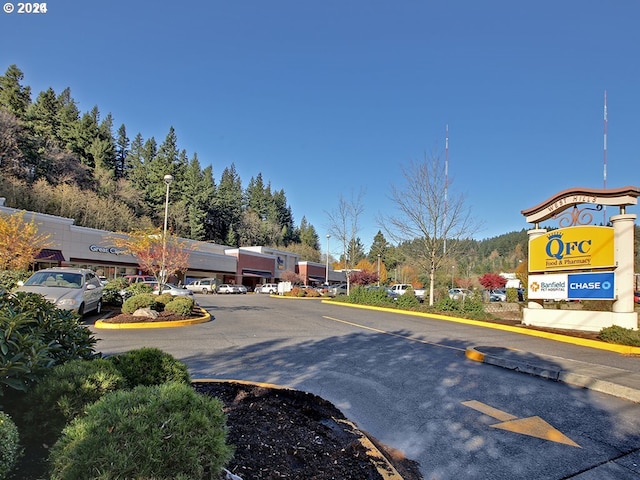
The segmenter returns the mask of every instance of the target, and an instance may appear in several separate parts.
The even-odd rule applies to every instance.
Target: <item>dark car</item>
[[[640,304],[640,291],[635,291],[634,294],[634,301],[636,304]]]

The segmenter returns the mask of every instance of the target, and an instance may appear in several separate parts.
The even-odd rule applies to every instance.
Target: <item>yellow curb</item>
[[[357,435],[361,444],[365,449],[368,456],[383,479],[388,480],[403,480],[403,478],[387,458],[363,432],[352,422],[348,420],[343,420],[332,418],[335,422],[344,424],[351,428],[353,433]],[[296,391],[295,389],[275,384],[249,381],[229,379],[217,379],[192,379],[191,383],[237,383],[245,385],[252,385],[267,388]]]
[[[469,359],[478,362],[484,362],[485,355],[474,348],[470,347],[468,347],[465,351],[465,356]]]
[[[626,355],[640,355],[640,347],[614,344],[596,340],[586,339],[559,334],[530,329],[514,326],[498,324],[476,320],[466,319],[437,314],[417,312],[390,308],[351,304],[343,302],[337,302],[329,300],[322,300],[324,302],[347,307],[375,310],[406,315],[447,321],[511,332],[526,335],[597,349],[609,351]]]
[[[171,328],[187,326],[207,322],[211,320],[211,315],[202,308],[198,308],[204,316],[196,318],[184,320],[153,322],[118,323],[111,323],[100,320],[96,321],[94,325],[96,329],[137,329],[160,328]]]

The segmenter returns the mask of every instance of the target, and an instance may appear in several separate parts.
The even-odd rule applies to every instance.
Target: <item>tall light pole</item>
[[[168,221],[169,190],[170,186],[174,179],[172,175],[168,174],[164,176],[164,181],[166,185],[166,190],[165,209],[164,218],[163,241],[162,262],[162,266],[160,282],[160,293],[162,293],[162,287],[164,287],[167,278],[166,265],[166,244]]]
[[[327,241],[326,260],[326,267],[325,282],[328,286],[329,284],[329,240],[331,236],[332,235],[328,234],[326,236]]]

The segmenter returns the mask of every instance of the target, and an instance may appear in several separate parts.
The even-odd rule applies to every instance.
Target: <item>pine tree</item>
[[[0,108],[7,110],[21,119],[24,119],[28,108],[31,102],[31,87],[22,87],[21,82],[24,77],[23,72],[14,64],[9,66],[4,76],[0,76]]]
[[[126,133],[126,128],[123,123],[118,130],[115,146],[115,176],[117,179],[126,178],[128,169],[127,159],[129,152],[129,139]]]

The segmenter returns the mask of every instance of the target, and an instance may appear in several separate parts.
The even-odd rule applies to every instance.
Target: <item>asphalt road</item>
[[[186,362],[193,378],[227,378],[273,383],[311,392],[332,402],[363,430],[419,463],[425,480],[472,479],[639,479],[637,465],[609,472],[601,466],[640,449],[640,405],[592,391],[468,360],[464,355],[468,346],[493,345],[551,354],[561,349],[571,349],[572,356],[589,358],[590,349],[511,333],[437,320],[324,304],[318,301],[272,298],[262,294],[195,296],[212,315],[212,322],[183,328],[128,330],[97,330],[98,349],[107,355],[144,346],[155,346]],[[611,364],[637,362],[640,371],[640,359],[612,356]]]

